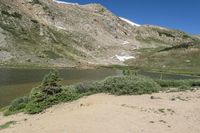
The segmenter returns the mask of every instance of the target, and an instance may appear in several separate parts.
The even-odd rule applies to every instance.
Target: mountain
[[[139,25],[132,23],[126,19],[120,18],[101,5],[99,4],[92,4],[80,5],[72,3],[65,3],[52,0],[0,0],[0,65],[21,66],[32,66],[55,67],[72,67],[104,65],[125,65],[127,59],[136,59],[139,54],[138,49],[165,47],[170,47],[183,44],[183,43],[196,42],[199,38],[191,36],[184,32],[176,30],[167,29],[162,27],[147,25]]]
[[[135,23],[127,19],[120,17],[120,19],[128,23],[133,26],[138,26],[138,27],[142,25],[140,25]]]
[[[200,39],[200,35],[193,35],[193,37],[195,37],[199,39]]]

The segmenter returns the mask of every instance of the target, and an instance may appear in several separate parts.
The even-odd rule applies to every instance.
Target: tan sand
[[[1,130],[0,129],[0,133],[200,133],[200,90],[195,92],[164,93],[152,94],[153,95],[132,96],[115,96],[104,94],[99,94],[83,98],[77,101],[70,103],[66,103],[55,106],[45,111],[45,113],[40,114],[31,116],[22,114],[6,117],[0,116],[0,125],[6,122],[13,120],[17,121],[17,124],[13,125],[9,128]]]

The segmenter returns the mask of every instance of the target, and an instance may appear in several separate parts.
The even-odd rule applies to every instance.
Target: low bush
[[[137,76],[138,74],[138,72],[134,70],[125,69],[122,71],[123,75],[128,76],[134,75]]]
[[[47,108],[51,107],[51,106],[62,102],[66,102],[75,100],[79,98],[79,94],[72,88],[71,87],[67,87],[65,88],[61,88],[61,91],[57,92],[59,93],[54,93],[52,96],[50,93],[50,95],[39,90],[34,92],[30,98],[30,100],[27,104],[24,110],[25,112],[26,113],[31,114],[35,114],[40,112],[46,109]]]
[[[26,106],[26,105],[28,102],[28,97],[21,97],[16,99],[12,102],[11,103],[6,109],[4,113],[4,115],[9,115],[17,113],[21,111],[23,111],[23,110]]]
[[[190,86],[194,87],[199,86],[200,86],[200,79],[195,79],[197,80],[190,80],[189,82]]]
[[[102,81],[90,83],[81,83],[74,86],[74,87],[78,94],[83,93],[87,93],[91,94],[98,93],[108,93],[116,95],[131,95],[142,94],[146,94],[150,93],[157,92],[160,90],[160,86],[154,81],[151,79],[139,76],[119,76],[117,77],[109,77],[107,78]]]
[[[75,90],[78,94],[91,95],[89,94],[102,93],[103,91],[103,85],[102,81],[97,81],[99,82],[85,82],[76,84],[73,86]]]
[[[57,72],[55,71],[53,72],[51,72],[44,77],[42,84],[38,87],[34,88],[31,92],[29,96],[29,101],[26,106],[24,110],[26,113],[33,114],[38,113],[49,107],[58,103],[63,102],[74,100],[78,98],[78,94],[76,93],[72,87],[68,87],[64,88],[65,87],[61,86],[59,77]]]
[[[162,87],[178,87],[183,85],[188,86],[190,86],[190,84],[188,80],[187,81],[185,80],[154,80]]]
[[[183,85],[178,87],[178,91],[182,91],[191,90],[193,89],[189,86]]]
[[[149,78],[138,76],[122,76],[118,77],[111,77],[107,78],[103,81],[101,82],[102,86],[100,90],[102,90],[102,92],[110,93],[116,95],[132,95],[143,94],[147,94],[157,92],[161,89],[159,85],[156,82]]]
[[[154,80],[162,87],[174,87],[187,86],[191,87],[200,86],[200,80],[198,79],[189,79],[187,80]]]
[[[19,111],[23,111],[26,113],[33,114],[38,113],[51,106],[55,104],[60,102],[60,95],[65,95],[67,94],[63,92],[66,90],[64,90],[59,82],[60,80],[57,72],[56,71],[52,71],[54,72],[51,72],[45,76],[40,86],[37,87],[32,89],[32,90],[28,97],[23,98],[19,98],[13,101],[10,106],[8,106],[6,110],[4,112],[5,115],[8,115],[19,112]]]
[[[9,122],[4,123],[6,124],[0,125],[0,130],[2,130],[8,128],[12,125],[16,124],[16,121],[7,121]]]

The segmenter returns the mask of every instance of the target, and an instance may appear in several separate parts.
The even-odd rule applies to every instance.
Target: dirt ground
[[[0,133],[200,133],[200,91],[193,92],[164,93],[153,94],[151,95],[133,96],[115,96],[104,94],[100,94],[94,95],[80,99],[71,103],[64,103],[53,107],[40,114],[34,115],[19,114],[7,117],[0,115],[0,125],[4,124],[9,121],[16,121],[16,124],[12,125],[8,128],[1,130],[0,129]]]

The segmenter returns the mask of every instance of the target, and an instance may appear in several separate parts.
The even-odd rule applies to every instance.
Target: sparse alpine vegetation
[[[174,46],[168,47],[149,48],[142,49],[136,50],[139,54],[138,58],[134,60],[128,61],[129,66],[133,66],[142,69],[149,70],[166,72],[173,73],[187,74],[200,75],[200,59],[199,61],[200,55],[200,44],[197,40],[194,42],[182,43],[182,44]]]
[[[0,126],[0,130],[6,129],[7,128],[11,125],[17,124],[16,123],[16,121],[11,121],[7,122],[5,124],[1,125]]]

